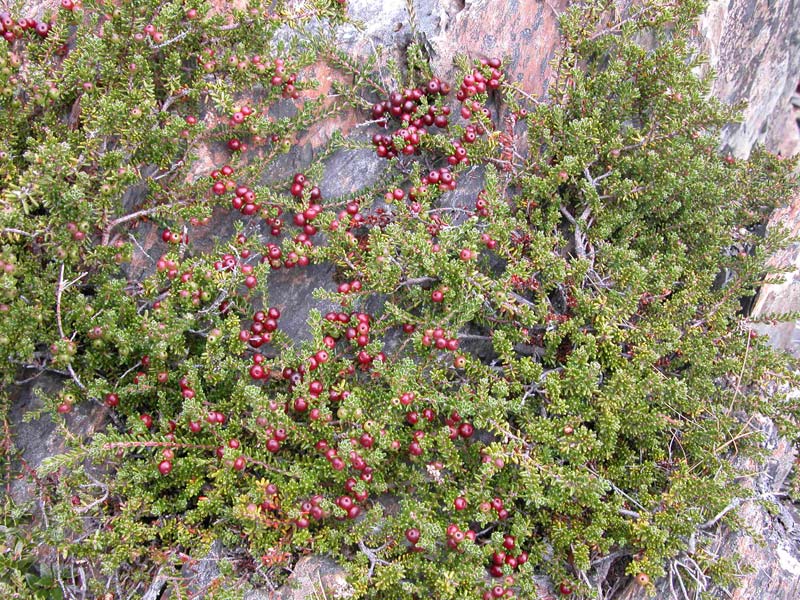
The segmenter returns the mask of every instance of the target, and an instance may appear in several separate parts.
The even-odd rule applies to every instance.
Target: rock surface
[[[704,40],[702,46],[709,58],[710,65],[717,73],[711,92],[724,103],[733,104],[743,100],[747,101],[742,123],[729,127],[725,135],[726,142],[735,156],[747,156],[755,143],[763,143],[776,150],[787,134],[797,133],[784,131],[785,115],[791,111],[791,97],[797,85],[800,72],[800,21],[796,17],[800,9],[798,0],[715,0],[710,3],[699,28]]]
[[[307,556],[300,559],[295,565],[288,582],[278,590],[274,592],[255,591],[246,595],[244,600],[302,600],[318,598],[341,599],[351,597],[353,592],[346,579],[344,570],[334,561],[328,557],[322,556]]]
[[[44,407],[43,395],[53,395],[60,391],[66,379],[50,372],[38,373],[30,368],[21,372],[20,385],[8,386],[7,390],[10,408],[8,414],[9,428],[14,446],[20,455],[15,458],[14,471],[21,474],[23,478],[10,480],[10,496],[15,503],[22,505],[38,499],[40,490],[39,479],[32,476],[46,458],[62,453],[67,449],[62,428],[46,413],[40,417],[30,418],[25,415],[34,415]],[[102,429],[106,422],[107,408],[90,404],[80,404],[65,416],[65,425],[73,435],[79,438],[85,438]]]
[[[753,307],[753,316],[758,317],[800,311],[800,243],[795,243],[773,256],[770,261],[773,267],[792,270],[783,276],[783,282],[763,286]],[[800,321],[789,320],[772,324],[761,324],[754,326],[758,332],[769,336],[774,345],[800,356]],[[778,210],[772,215],[769,227],[783,226],[794,236],[800,235],[800,191],[797,192],[789,206]]]

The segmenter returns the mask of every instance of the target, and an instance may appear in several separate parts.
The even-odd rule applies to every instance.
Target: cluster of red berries
[[[338,471],[342,471],[346,465],[343,459],[338,454],[336,448],[331,447],[326,440],[320,440],[315,444],[315,448],[319,451],[322,452],[334,470]]]
[[[445,423],[448,427],[450,440],[454,440],[458,438],[469,439],[474,433],[474,428],[473,424],[462,420],[462,417],[457,412],[453,411],[450,416],[445,419]]]
[[[285,62],[283,58],[275,58],[271,64],[267,62],[259,55],[241,56],[231,53],[222,61],[230,68],[241,72],[251,69],[262,75],[271,76],[270,83],[275,87],[282,87],[282,97],[295,99],[299,98],[299,93],[295,86],[297,74],[287,74]],[[199,57],[199,61],[203,70],[208,73],[214,73],[219,65],[216,58],[216,49],[204,48]],[[192,9],[187,12],[187,18],[191,19],[196,18],[197,14],[196,10]]]
[[[434,77],[424,88],[405,89],[402,93],[397,91],[390,94],[389,98],[373,105],[372,110],[372,117],[382,125],[387,125],[389,117],[393,117],[402,122],[406,122],[418,128],[434,125],[440,128],[446,128],[448,124],[447,113],[441,112],[437,114],[435,105],[430,104],[429,112],[421,116],[415,116],[423,96],[434,97],[438,95],[445,96],[450,93],[450,85]]]
[[[362,286],[360,280],[352,280],[354,281],[340,283],[337,288],[337,292],[341,294],[345,294],[361,292]]]
[[[243,274],[245,274],[244,284],[248,289],[252,289],[258,285],[258,280],[256,276],[252,274],[253,266],[248,264],[242,264],[240,268]]]
[[[494,90],[499,89],[503,74],[500,69],[501,65],[501,61],[495,57],[491,59],[481,59],[481,68],[488,68],[489,76],[487,77],[482,70],[477,68],[473,69],[472,73],[465,76],[462,81],[460,88],[456,93],[456,99],[462,103],[466,100],[477,94],[486,92],[488,90]]]
[[[308,197],[310,202],[309,209],[299,214],[303,216],[298,223],[296,219],[295,225],[302,226],[307,222],[314,219],[321,211],[321,207],[318,203],[322,198],[320,189],[311,183],[303,173],[296,173],[293,178],[290,188],[290,194],[297,198],[303,198],[305,190],[308,189]],[[313,211],[310,215],[305,213],[309,210]],[[313,236],[313,233],[308,234]]]
[[[469,161],[467,150],[465,144],[471,144],[475,142],[479,135],[485,134],[485,129],[481,124],[476,125],[470,124],[466,126],[465,131],[460,140],[453,140],[452,143],[454,148],[453,153],[449,155],[446,159],[449,165],[454,166],[459,164],[468,165]]]
[[[276,307],[271,307],[266,311],[256,311],[253,316],[253,321],[248,330],[242,329],[239,334],[239,339],[243,342],[247,342],[252,348],[258,348],[264,344],[271,342],[271,334],[278,328],[278,321],[281,315],[280,311]],[[254,363],[250,370],[251,377],[254,379],[264,379],[268,377],[268,372],[261,365],[261,361]]]
[[[231,206],[236,210],[243,214],[245,217],[249,217],[255,214],[261,209],[261,205],[256,202],[256,196],[255,192],[245,185],[238,185],[234,191],[235,196],[231,200]]]
[[[179,381],[179,385],[183,398],[188,399],[193,399],[196,394],[187,377],[183,376]],[[224,422],[224,416],[219,413],[215,413],[222,417],[220,422]]]
[[[420,418],[424,419],[430,423],[434,422],[436,419],[436,413],[431,407],[427,407],[419,411],[408,411],[405,416],[406,423],[412,426],[416,426],[419,422]],[[418,435],[415,431],[415,442],[424,435]],[[401,395],[401,403],[403,403],[403,399]]]
[[[449,126],[450,106],[436,107],[433,103],[428,106],[427,112],[421,115],[417,115],[423,96],[431,97],[448,94],[451,86],[434,78],[423,88],[406,89],[403,93],[393,92],[388,99],[373,105],[372,118],[382,125],[387,127],[390,116],[397,119],[406,126],[399,128],[389,135],[377,134],[373,136],[372,141],[378,157],[393,158],[400,152],[407,156],[415,153],[422,137],[426,132],[426,127],[435,126],[443,129]]]
[[[166,257],[166,255],[162,255],[156,262],[156,268],[158,272],[165,272],[168,278],[171,279],[178,277],[177,262],[173,260]]]
[[[299,98],[299,93],[295,86],[297,74],[287,74],[285,62],[282,58],[275,58],[273,64],[273,71],[274,75],[271,78],[270,83],[275,87],[283,87],[282,93],[283,97],[288,98],[295,99]]]
[[[273,430],[272,428],[268,428],[266,432],[268,439],[266,443],[266,449],[271,453],[277,453],[281,447],[281,443],[287,439],[287,433],[285,429],[280,427]]]
[[[236,257],[232,254],[227,253],[223,254],[222,258],[218,260],[213,263],[215,270],[220,271],[231,271],[235,269],[239,262]]]
[[[228,179],[222,179],[223,177],[228,178],[234,174],[234,169],[229,165],[225,165],[221,169],[212,171],[210,176],[214,182],[211,187],[212,192],[216,195],[224,195],[227,191],[235,189],[235,185],[234,182]]]
[[[157,30],[155,26],[151,22],[145,26],[141,32],[137,32],[133,34],[134,40],[138,42],[144,41],[146,37],[150,37],[154,43],[159,44],[163,42],[165,38],[164,33]]]
[[[72,222],[68,222],[66,226],[67,229],[70,233],[73,240],[78,241],[82,241],[86,238],[86,233],[82,230],[79,227],[76,223]]]
[[[494,585],[490,590],[486,590],[481,596],[482,600],[495,600],[501,598],[513,598],[514,594],[513,590],[508,588],[501,585]]]
[[[439,186],[440,191],[453,191],[456,187],[455,175],[446,167],[442,167],[437,170],[430,171],[427,175],[421,178],[421,182],[422,186],[435,185]],[[421,187],[413,191],[420,193],[424,192],[426,188]]]
[[[267,380],[270,375],[270,371],[264,364],[265,357],[260,353],[255,353],[253,356],[253,363],[249,370],[250,377],[254,380]],[[256,340],[259,345],[262,345],[271,341],[271,333],[267,332],[260,334],[256,334],[261,338]],[[248,341],[252,335],[252,331],[242,330],[239,337],[243,341]]]
[[[489,217],[490,213],[489,208],[489,204],[487,199],[485,190],[481,190],[478,195],[475,204],[475,210],[478,215],[482,217]]]
[[[400,128],[391,135],[377,134],[373,135],[372,142],[376,149],[377,156],[383,158],[395,158],[398,154],[397,146],[395,144],[395,139],[399,139],[400,152],[405,155],[411,155],[415,153],[421,140],[421,136],[425,134],[424,129],[418,129],[415,125],[410,125],[406,128]]]
[[[327,363],[330,357],[329,353],[324,349],[323,349],[316,352],[307,359],[307,365],[309,371],[313,371],[317,369],[320,365]]]
[[[509,515],[509,511],[504,506],[504,501],[499,497],[495,497],[488,501],[482,502],[480,505],[480,511],[486,513],[492,510],[496,511],[499,520],[506,520]],[[487,455],[482,455],[482,462],[490,462],[493,460]],[[495,461],[495,466],[499,467],[503,466]]]
[[[310,517],[317,521],[321,520],[327,515],[320,505],[323,499],[324,498],[320,495],[314,495],[308,500],[304,502],[300,505],[301,516],[294,521],[297,528],[302,529],[309,527],[310,523],[309,517]]]
[[[354,341],[357,346],[362,348],[368,345],[370,340],[369,337],[371,319],[369,315],[361,312],[348,313],[340,312],[338,313],[330,312],[325,314],[325,320],[330,323],[337,325],[337,329],[344,327],[344,336],[347,340]],[[354,291],[359,291],[361,286],[359,281],[354,281],[349,284],[341,284],[338,289],[341,293],[348,293],[341,290]],[[334,331],[330,337],[333,341],[340,336],[341,331]],[[361,364],[371,362],[372,359],[363,360],[359,354],[358,359]],[[354,316],[356,323],[354,325],[349,324]],[[352,288],[353,284],[357,284],[356,289]],[[344,288],[345,285],[350,287]]]
[[[253,113],[253,109],[247,105],[243,105],[243,106],[239,108],[235,108],[229,120],[229,126],[234,127],[243,123]]]
[[[31,18],[21,18],[15,21],[8,12],[0,12],[0,35],[9,43],[22,38],[26,30],[32,30],[42,38],[46,38],[53,24],[41,21]]]
[[[498,242],[490,236],[490,235],[486,233],[482,233],[480,236],[481,242],[485,245],[487,249],[491,250],[495,248]]]
[[[207,413],[206,418],[206,422],[212,425],[223,425],[227,421],[227,417],[221,412],[212,410]],[[190,424],[190,430],[194,431],[191,422]],[[193,422],[198,424],[199,428],[199,422]]]
[[[424,346],[434,346],[438,349],[443,350],[456,351],[459,347],[459,342],[457,338],[453,337],[448,337],[447,333],[440,327],[435,327],[437,328],[426,329],[421,341]]]
[[[369,219],[360,212],[360,205],[358,200],[352,200],[347,203],[344,210],[340,211],[337,215],[337,218],[332,221],[329,227],[329,231],[337,231],[339,228],[342,220],[349,219],[347,230],[349,231],[367,224]]]
[[[524,551],[520,551],[516,555],[511,552],[515,550],[516,542],[514,536],[508,535],[504,535],[503,550],[495,551],[491,558],[491,564],[489,568],[489,572],[492,577],[499,578],[504,576],[503,569],[503,565],[507,565],[513,570],[517,569],[528,561],[528,553]]]
[[[345,512],[348,519],[356,519],[361,513],[361,508],[357,505],[355,500],[350,495],[342,495],[337,498],[336,501],[337,506]]]
[[[456,524],[450,523],[446,530],[448,548],[455,550],[459,547],[461,543],[465,540],[475,541],[477,535],[475,531],[469,529],[465,532],[460,529]]]

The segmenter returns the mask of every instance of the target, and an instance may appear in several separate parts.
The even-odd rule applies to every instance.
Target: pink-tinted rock
[[[719,99],[730,104],[744,100],[749,104],[744,111],[743,122],[729,127],[724,135],[734,155],[746,157],[755,143],[775,141],[776,131],[770,135],[770,124],[779,116],[790,110],[790,98],[800,78],[800,21],[797,17],[798,7],[796,0],[777,0],[773,2],[762,0],[715,0],[710,3],[698,27],[704,39],[701,47],[709,57],[710,66],[717,72],[711,92]]]
[[[772,266],[782,269],[790,269],[789,273],[782,275],[782,283],[771,283],[762,287],[752,310],[752,316],[757,317],[800,311],[800,243],[795,243],[775,254],[770,260]],[[753,326],[758,332],[769,336],[773,345],[791,351],[800,357],[800,330],[796,321],[791,320],[765,324],[760,324]],[[769,227],[773,228],[781,226],[794,236],[800,235],[800,191],[794,194],[793,200],[789,206],[776,210],[771,217]]]
[[[566,6],[565,0],[510,0],[506,1],[478,0],[444,0],[439,2],[415,2],[420,28],[432,51],[432,65],[436,73],[446,75],[453,73],[453,59],[458,54],[466,54],[473,58],[510,58],[507,71],[512,79],[520,82],[526,91],[535,95],[543,95],[551,74],[550,63],[560,42],[557,16]]]

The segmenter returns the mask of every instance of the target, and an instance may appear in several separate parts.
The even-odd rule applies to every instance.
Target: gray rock
[[[312,555],[303,557],[295,564],[292,574],[286,584],[276,591],[269,591],[255,590],[245,595],[244,600],[308,600],[316,598],[326,598],[331,600],[351,597],[353,593],[352,587],[347,583],[345,570],[332,559],[326,556],[316,556]]]
[[[62,453],[67,449],[64,436],[58,426],[48,414],[30,420],[26,415],[40,410],[44,405],[41,395],[54,395],[62,389],[66,378],[50,372],[43,372],[33,379],[20,385],[9,386],[7,390],[9,401],[8,423],[14,447],[19,454],[14,458],[13,471],[27,476],[21,479],[12,478],[10,482],[10,495],[15,504],[24,505],[38,499],[38,492],[35,472],[46,458]],[[102,428],[106,422],[107,408],[91,403],[80,403],[74,407],[72,411],[65,416],[65,424],[71,433],[79,438],[85,438]],[[20,379],[33,377],[37,373],[31,369],[24,369],[20,375]]]
[[[756,143],[774,142],[786,133],[773,130],[771,126],[777,115],[785,113],[788,109],[800,75],[800,21],[796,17],[800,9],[798,0],[780,0],[764,3],[753,0],[713,0],[709,5],[698,27],[704,39],[701,47],[709,57],[709,66],[717,72],[711,93],[730,105],[743,99],[748,102],[742,123],[728,127],[724,138],[735,156],[747,156]]]

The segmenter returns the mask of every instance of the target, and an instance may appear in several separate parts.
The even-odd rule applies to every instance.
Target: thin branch
[[[56,310],[57,326],[62,340],[67,339],[64,332],[61,313],[61,303],[63,291],[83,278],[87,273],[85,272],[71,282],[65,284],[63,280],[64,272],[64,264],[61,263],[56,296]],[[86,390],[85,385],[80,381],[71,364],[67,363],[68,372],[75,383],[82,391]]]
[[[101,245],[108,245],[111,231],[119,225],[142,217],[151,215],[163,209],[170,208],[166,205],[159,205],[133,212],[113,220],[108,223],[104,229],[101,241]]]
[[[427,277],[422,277],[407,279],[399,283],[396,289],[403,287],[408,287],[416,285],[422,285],[428,283],[434,283],[438,281],[438,278],[425,276]]]
[[[183,39],[188,36],[191,31],[187,30],[180,33],[172,38],[161,43],[156,45],[151,43],[151,47],[154,49],[159,49],[165,47]]]
[[[19,229],[13,228],[3,228],[0,232],[5,235],[21,235],[32,238],[36,236],[35,235],[25,231]]]
[[[85,506],[74,509],[79,513],[85,513],[87,512],[99,504],[103,503],[107,499],[109,495],[109,491],[108,486],[96,480],[93,481],[93,486],[101,488],[103,492],[102,496],[93,501]]]
[[[368,580],[373,577],[374,571],[376,565],[386,565],[391,564],[386,561],[378,557],[377,553],[384,549],[388,545],[386,544],[374,549],[367,547],[361,539],[358,543],[359,548],[366,556],[370,562],[367,577]]]
[[[765,499],[775,500],[776,498],[785,497],[789,494],[768,492],[754,496],[745,498],[736,498],[732,501],[714,517],[699,526],[698,529],[703,530],[711,529],[729,512],[737,508],[744,503],[748,501],[755,501]]]

